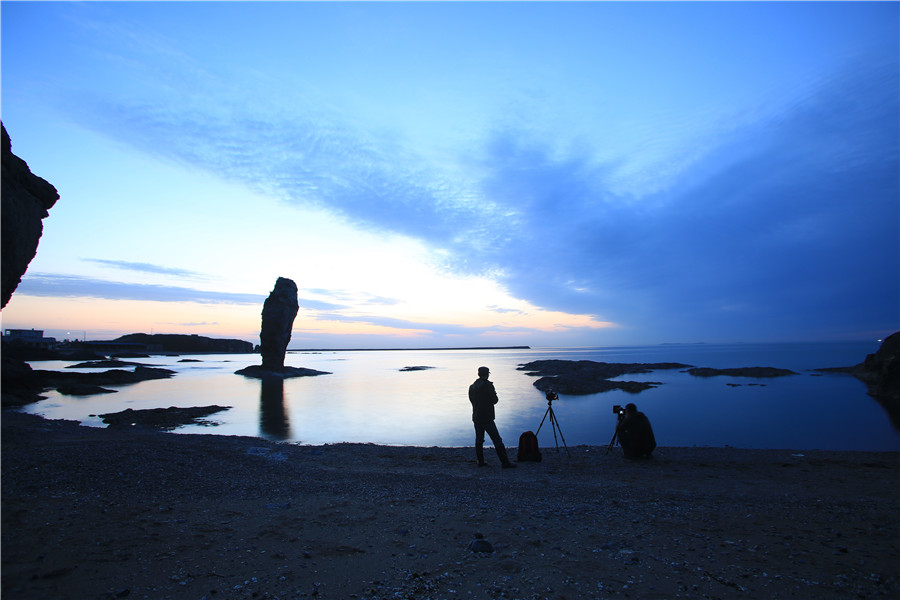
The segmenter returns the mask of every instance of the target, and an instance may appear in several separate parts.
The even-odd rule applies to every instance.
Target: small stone
[[[469,548],[472,552],[489,553],[493,553],[493,546],[487,541],[483,539],[475,539],[469,544]]]

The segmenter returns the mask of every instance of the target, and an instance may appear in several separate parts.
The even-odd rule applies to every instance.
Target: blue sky
[[[293,347],[393,347],[526,344],[534,346],[878,339],[900,328],[900,121],[898,67],[900,15],[897,2],[357,3],[253,2],[63,3],[2,2],[2,117],[16,153],[60,191],[34,262],[3,315],[4,328],[35,327],[58,337],[108,338],[132,331],[172,332],[257,339],[261,304],[279,275],[298,283],[301,309],[294,326]]]

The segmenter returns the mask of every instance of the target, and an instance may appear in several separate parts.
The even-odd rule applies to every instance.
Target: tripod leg
[[[538,428],[536,432],[535,433],[536,436],[540,431],[548,414],[550,414],[552,407],[548,406],[548,408],[544,415]]]
[[[555,414],[553,413],[552,407],[548,409],[550,415],[550,419],[551,429],[553,433],[554,440],[557,451],[559,451],[559,444],[557,438],[557,427],[555,418]]]
[[[618,434],[618,430],[616,430],[607,448],[607,454],[612,451],[613,448],[616,442]]]
[[[556,420],[555,415],[552,416],[552,422],[558,432],[561,439],[568,455],[570,455],[562,432],[557,419]],[[558,444],[557,449],[558,451]]]

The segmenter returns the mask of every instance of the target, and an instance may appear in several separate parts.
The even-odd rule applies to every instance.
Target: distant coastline
[[[419,348],[415,347],[407,348],[320,348],[298,349],[289,348],[286,352],[291,353],[326,352],[362,352],[385,351],[449,351],[472,350],[530,350],[531,346],[476,346],[474,347],[437,347]]]

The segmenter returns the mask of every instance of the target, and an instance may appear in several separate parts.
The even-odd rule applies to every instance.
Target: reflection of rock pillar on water
[[[284,440],[290,438],[290,419],[285,404],[283,379],[274,377],[266,377],[261,380],[260,405],[260,430],[262,435],[271,439]]]

